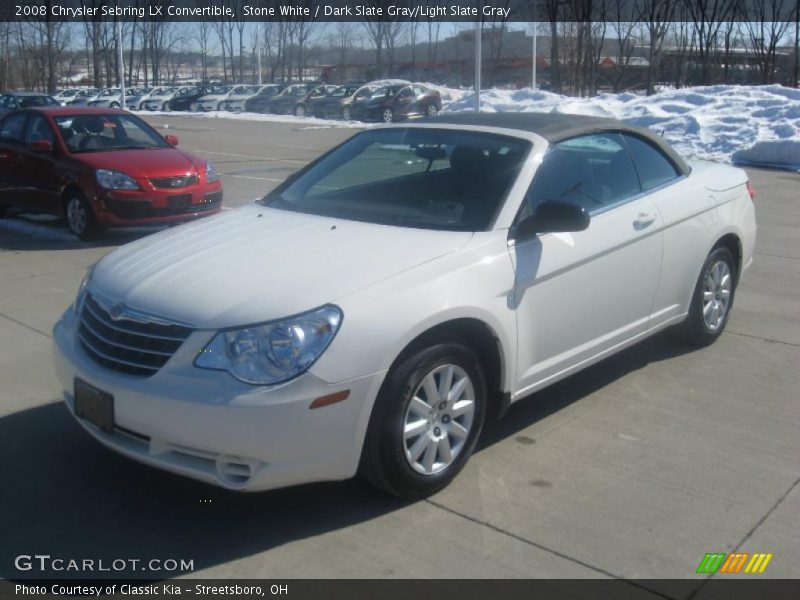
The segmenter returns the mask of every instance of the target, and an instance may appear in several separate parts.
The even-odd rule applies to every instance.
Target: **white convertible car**
[[[392,494],[415,499],[442,489],[460,471],[472,453],[486,417],[502,415],[508,405],[666,327],[677,326],[692,344],[711,344],[725,328],[739,281],[752,260],[756,229],[752,189],[743,170],[712,163],[686,162],[651,132],[606,119],[546,114],[463,114],[362,131],[295,174],[261,200],[246,207],[136,241],[107,255],[88,272],[75,303],[54,327],[55,362],[68,407],[87,431],[112,449],[147,464],[231,489],[250,491],[361,475]]]

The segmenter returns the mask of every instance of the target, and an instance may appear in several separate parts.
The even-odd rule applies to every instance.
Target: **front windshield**
[[[265,206],[310,214],[388,225],[455,231],[488,231],[518,173],[522,163],[530,148],[530,143],[522,139],[472,131],[445,130],[417,127],[368,131],[357,135],[260,200]]]
[[[142,120],[132,115],[122,114],[82,114],[67,116],[57,116],[55,120],[62,137],[69,151],[75,153],[133,149],[170,147],[163,138]]]
[[[17,98],[19,108],[43,107],[46,106],[56,106],[60,104],[56,100],[49,96],[22,96]]]

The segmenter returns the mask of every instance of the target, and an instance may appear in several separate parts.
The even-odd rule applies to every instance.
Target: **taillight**
[[[746,188],[748,193],[751,200],[754,200],[756,196],[756,192],[751,182],[748,180],[746,183]]]

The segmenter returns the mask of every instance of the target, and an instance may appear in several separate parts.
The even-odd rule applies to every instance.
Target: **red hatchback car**
[[[9,207],[64,216],[71,232],[83,240],[94,238],[105,227],[112,227],[180,222],[207,216],[221,210],[222,186],[213,164],[176,148],[177,137],[170,135],[162,136],[140,118],[121,110],[83,107],[54,107],[18,111],[6,115],[0,122],[0,217]]]

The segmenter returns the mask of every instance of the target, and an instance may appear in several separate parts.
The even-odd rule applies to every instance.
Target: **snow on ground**
[[[237,113],[222,111],[199,112],[175,111],[164,112],[160,111],[131,111],[142,116],[151,116],[166,117],[175,116],[214,119],[218,118],[249,121],[292,123],[309,126],[311,128],[326,128],[331,127],[354,128],[363,128],[365,124],[360,122],[323,119],[312,117],[299,117],[291,115],[265,114],[242,112]]]
[[[743,164],[775,166],[800,171],[800,90],[776,85],[766,86],[731,86],[720,85],[663,91],[650,97],[629,93],[603,94],[590,98],[574,98],[532,89],[512,90],[486,90],[481,93],[481,109],[488,112],[510,111],[570,113],[614,118],[649,128],[664,136],[677,151],[687,157]],[[471,92],[447,105],[446,111],[474,110],[476,100]]]

